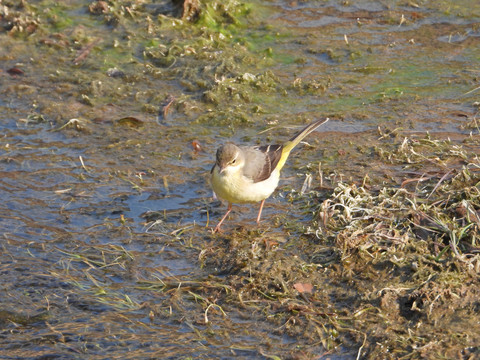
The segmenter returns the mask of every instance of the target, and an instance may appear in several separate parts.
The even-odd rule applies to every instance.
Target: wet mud
[[[445,2],[319,1],[220,2],[210,1],[0,1],[0,207],[2,295],[0,299],[0,358],[25,358],[306,359],[402,359],[475,358],[479,357],[480,182],[478,110],[479,106],[480,8],[476,1]],[[326,117],[331,119],[291,152],[278,189],[266,203],[261,224],[255,224],[257,205],[236,206],[218,235],[210,232],[227,207],[214,199],[208,181],[216,147],[226,141],[255,144],[283,142],[307,122]]]

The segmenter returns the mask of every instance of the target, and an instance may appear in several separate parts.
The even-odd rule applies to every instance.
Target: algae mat
[[[479,108],[480,8],[476,1],[270,1],[266,2],[164,1],[0,1],[0,173],[1,272],[4,286],[0,306],[1,358],[113,358],[229,359],[475,358],[479,356],[479,159]],[[225,141],[253,144],[283,142],[307,122],[326,117],[332,119],[293,152],[283,172],[280,187],[267,202],[261,225],[254,224],[256,206],[238,206],[219,235],[209,232],[226,208],[214,200],[207,181],[217,147]]]

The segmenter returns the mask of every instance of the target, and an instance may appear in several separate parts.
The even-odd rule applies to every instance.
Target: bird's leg
[[[256,222],[257,222],[257,225],[260,221],[261,215],[263,208],[265,200],[265,199],[261,201],[260,207]]]
[[[213,233],[219,232],[220,231],[220,227],[223,222],[227,217],[231,211],[232,209],[232,204],[230,203],[229,202],[227,211],[226,213],[217,225],[213,231]]]

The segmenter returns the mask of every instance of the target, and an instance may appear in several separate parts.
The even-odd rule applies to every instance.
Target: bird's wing
[[[243,170],[243,175],[251,180],[255,183],[268,179],[273,171],[274,171],[281,158],[283,145],[265,145],[267,146],[244,147],[243,149],[245,156],[245,164]]]

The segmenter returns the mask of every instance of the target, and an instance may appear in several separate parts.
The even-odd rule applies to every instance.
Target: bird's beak
[[[226,168],[226,167],[219,166],[219,173],[221,174],[225,172]]]

